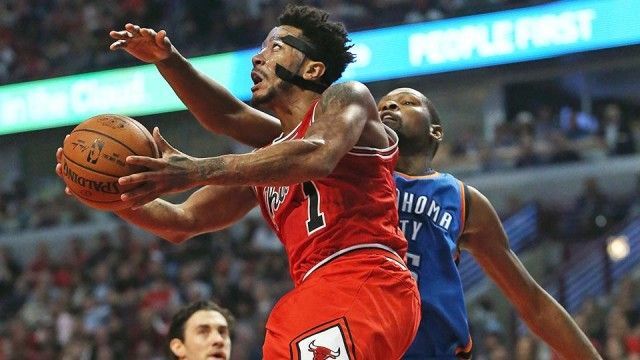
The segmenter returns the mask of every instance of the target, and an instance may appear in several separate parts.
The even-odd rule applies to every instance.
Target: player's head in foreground
[[[346,44],[350,41],[343,23],[329,21],[327,12],[313,7],[288,5],[279,18],[279,25],[271,30],[262,44],[261,49],[253,58],[253,70],[251,75],[254,85],[251,89],[253,104],[269,107],[274,99],[281,96],[286,97],[293,89],[300,91],[304,90],[321,93],[341,76],[347,65],[355,60],[355,55],[348,50],[353,46]]]

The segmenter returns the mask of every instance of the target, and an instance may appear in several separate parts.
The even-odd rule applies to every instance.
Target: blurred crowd
[[[44,191],[37,191],[22,179],[14,180],[11,185],[5,188],[0,188],[0,236],[7,235],[15,235],[21,231],[57,227],[71,226],[77,224],[89,223],[92,219],[92,213],[84,206],[64,194],[62,182],[54,177],[49,177],[42,182],[46,184],[40,188]]]
[[[555,107],[545,104],[539,105],[535,109],[518,111],[513,117],[495,125],[492,138],[479,137],[473,129],[466,129],[450,143],[445,144],[435,160],[443,166],[457,168],[462,171],[482,172],[584,161],[593,161],[605,159],[612,156],[627,155],[637,153],[640,142],[640,115],[635,107],[626,107],[614,100],[597,107],[592,113],[582,112],[568,105]]]
[[[184,303],[202,299],[211,299],[229,308],[237,318],[232,359],[261,359],[260,350],[265,319],[276,299],[291,288],[286,262],[276,237],[253,216],[239,225],[226,231],[193,239],[181,245],[175,245],[159,240],[143,241],[123,225],[115,234],[99,233],[92,239],[74,237],[63,242],[63,255],[55,257],[44,241],[36,253],[25,262],[18,261],[7,247],[0,248],[0,359],[151,359],[165,359],[167,347],[165,338],[171,316]]]
[[[603,355],[609,360],[640,360],[640,302],[638,301],[640,293],[640,274],[635,274],[635,276],[627,278],[621,282],[610,296],[602,298],[591,298],[584,301],[582,307],[575,316],[576,321],[596,346],[600,348]]]
[[[286,3],[293,2],[319,6],[329,11],[334,19],[343,21],[351,31],[369,28],[425,21],[540,3],[550,0],[382,0],[369,1],[323,0],[301,1],[269,0],[195,0],[186,1],[164,0],[129,0],[107,1],[65,0],[5,0],[0,3],[0,84],[53,77],[122,66],[137,63],[122,54],[108,51],[110,41],[108,30],[120,30],[128,21],[157,29],[166,29],[171,39],[186,57],[256,46],[276,23],[278,15]]]
[[[133,231],[123,223],[115,233],[99,232],[87,238],[75,235],[54,242],[42,240],[36,252],[20,259],[6,246],[0,248],[0,359],[162,359],[166,358],[165,336],[171,315],[183,304],[200,299],[212,299],[231,309],[238,320],[234,341],[233,360],[260,359],[266,318],[276,300],[292,287],[285,257],[279,241],[254,209],[241,223],[223,231],[198,237],[178,245]],[[583,192],[566,211],[572,213],[573,217],[546,216],[550,218],[580,219],[571,228],[575,237],[583,240],[596,237],[629,216],[640,213],[640,176],[637,192],[623,199],[609,199],[598,190],[599,184],[593,179],[586,180]],[[625,352],[636,349],[639,317],[629,312],[624,320],[615,316],[621,311],[638,311],[638,306],[629,295],[621,310],[614,304],[603,308],[601,327],[592,334],[591,329],[596,324],[590,320],[584,323],[603,350],[618,343]],[[496,360],[510,358],[505,325],[498,320],[490,303],[481,301],[470,306],[478,359]],[[532,354],[547,349],[531,336],[526,334],[509,340],[517,344],[517,352],[523,352],[522,348],[529,348]],[[541,224],[541,239],[567,237],[559,223]],[[45,229],[71,226],[59,219],[50,221]],[[609,329],[609,320],[624,323],[624,328]],[[63,247],[55,255],[50,246]],[[607,221],[603,224],[596,219],[606,216]],[[517,359],[537,359],[533,357],[517,357]],[[601,299],[602,304],[608,304],[607,299]],[[617,213],[606,210],[617,209]]]
[[[585,333],[605,360],[640,360],[640,301],[638,301],[640,293],[640,272],[637,271],[620,282],[612,293],[605,296],[585,299],[580,308],[573,316],[577,324]],[[488,299],[481,299],[479,304],[471,309],[471,321],[477,331],[483,334],[474,345],[482,351],[473,359],[482,360],[505,360],[509,359],[522,360],[559,359],[547,346],[530,333],[526,332],[518,336],[515,340],[508,337],[506,329],[499,319],[494,303]],[[513,352],[509,351],[507,344],[514,340]]]

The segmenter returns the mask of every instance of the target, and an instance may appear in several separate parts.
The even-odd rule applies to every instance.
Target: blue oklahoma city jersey
[[[451,174],[439,173],[416,177],[396,172],[394,176],[398,193],[399,225],[408,241],[409,245],[407,260],[410,269],[418,281],[422,304],[422,318],[416,338],[404,358],[409,359],[452,359],[467,358],[471,349],[471,343],[462,286],[456,262],[459,255],[457,240],[464,228],[465,210],[465,186]]]

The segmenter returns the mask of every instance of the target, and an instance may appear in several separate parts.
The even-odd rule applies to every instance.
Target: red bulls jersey
[[[291,276],[297,286],[316,268],[345,252],[364,247],[378,247],[394,251],[404,259],[408,244],[398,226],[398,218],[393,170],[398,157],[397,135],[387,128],[390,146],[384,149],[378,149],[355,146],[344,156],[329,176],[286,186],[259,186],[255,188],[263,215],[283,244],[288,256]],[[315,104],[313,104],[299,125],[291,133],[282,135],[272,143],[304,138],[306,131],[314,120]]]

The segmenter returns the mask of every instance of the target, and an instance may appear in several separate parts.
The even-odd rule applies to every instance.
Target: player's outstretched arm
[[[179,243],[199,234],[223,229],[239,220],[258,203],[252,189],[246,186],[211,186],[203,187],[195,192],[182,204],[173,204],[161,199],[156,199],[137,209],[128,209],[114,212],[125,220],[174,243]]]
[[[510,248],[506,234],[494,209],[488,199],[475,189],[469,187],[471,197],[468,221],[460,241],[462,247],[470,252],[488,275],[499,287],[513,305],[532,331],[540,337],[558,353],[566,359],[601,359],[594,347],[561,305],[557,302],[535,281]]]
[[[285,141],[248,154],[236,155],[226,155],[210,158],[194,158],[182,155],[165,156],[165,150],[168,146],[154,129],[154,137],[163,154],[162,159],[131,156],[127,158],[127,163],[148,168],[152,170],[120,178],[120,185],[142,183],[154,184],[144,188],[139,188],[123,195],[123,200],[139,201],[148,197],[155,192],[155,196],[201,185],[288,185],[326,176],[331,173],[342,157],[356,144],[368,146],[386,146],[386,135],[381,123],[378,136],[374,136],[370,133],[363,135],[363,130],[366,122],[380,122],[374,100],[366,87],[358,83],[344,83],[331,86],[324,94],[316,112],[315,120],[307,132],[304,139]],[[385,144],[374,144],[360,138],[382,138]]]
[[[281,129],[279,121],[273,117],[250,106],[239,100],[223,87],[194,68],[177,50],[171,43],[164,29],[158,32],[149,28],[145,28],[132,24],[126,24],[124,29],[120,31],[110,31],[109,35],[115,40],[110,46],[111,51],[121,49],[142,61],[155,64],[161,74],[190,111],[204,127],[213,132],[226,135],[251,146],[260,147],[267,145],[280,134]]]
[[[355,145],[375,147],[383,147],[387,145],[387,137],[378,115],[375,101],[367,88],[362,84],[355,82],[347,82],[333,85],[324,92],[316,108],[314,120],[303,139],[282,142],[259,150],[250,154],[222,156],[204,164],[206,169],[205,174],[209,183],[222,184],[235,182],[247,185],[287,185],[324,177],[330,174],[348,151]],[[372,124],[377,121],[379,134],[373,134]],[[377,139],[377,143],[372,138]]]
[[[222,229],[236,222],[258,203],[252,189],[247,186],[205,186],[195,192],[181,204],[174,204],[158,198],[163,193],[158,191],[155,183],[146,183],[133,190],[143,192],[144,196],[131,202],[132,208],[114,212],[128,222],[135,224],[171,242],[178,243],[199,234]],[[183,162],[191,158],[185,154],[181,153],[169,145],[155,127],[154,136],[164,157],[176,157],[177,162]],[[55,169],[57,175],[63,179],[61,160],[62,154],[62,148],[58,148],[56,154],[57,163]],[[67,186],[64,192],[70,196],[75,196]],[[125,197],[124,201],[130,201]]]

